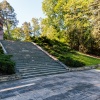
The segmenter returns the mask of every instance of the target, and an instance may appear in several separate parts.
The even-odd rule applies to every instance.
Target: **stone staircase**
[[[62,73],[66,73],[67,72],[67,68],[66,68],[61,64],[47,55],[46,53],[41,50],[35,45],[33,43],[29,42],[9,41],[4,40],[2,41],[1,42],[5,49],[8,55],[9,54],[13,55],[13,58],[12,58],[16,63],[16,72],[19,72],[21,74],[22,78],[27,78],[40,76],[49,75]]]

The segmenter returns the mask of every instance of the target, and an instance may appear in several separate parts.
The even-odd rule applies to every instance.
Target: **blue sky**
[[[23,22],[28,21],[26,22],[30,22],[33,17],[38,18],[42,17],[43,19],[45,17],[42,11],[42,1],[44,0],[7,0],[15,10],[16,15],[17,13],[17,18],[19,21],[19,25],[17,26],[21,26]],[[1,3],[2,0],[0,0]]]

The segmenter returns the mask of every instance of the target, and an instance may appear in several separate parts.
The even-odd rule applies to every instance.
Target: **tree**
[[[3,0],[0,4],[0,16],[3,20],[4,21],[4,25],[6,28],[8,32],[10,38],[10,35],[9,28],[13,28],[14,27],[18,24],[18,20],[16,18],[16,13],[14,12],[14,8],[5,0]]]
[[[52,26],[55,31],[56,29],[56,35],[57,33],[56,37],[57,35],[56,39],[57,37],[59,39],[59,41],[62,36],[61,34],[65,31],[62,31],[65,29],[64,24],[64,13],[62,8],[63,6],[66,2],[66,0],[44,0],[42,6],[44,12],[47,17],[46,20],[47,20],[46,23],[47,27],[48,25],[48,29],[50,27],[51,28]]]
[[[23,30],[19,27],[17,27],[12,30],[11,31],[12,35],[12,39],[15,40],[20,40],[20,41],[24,39],[24,35]]]
[[[78,50],[84,52],[82,51],[87,52],[87,41],[88,43],[87,39],[89,39],[91,31],[91,27],[89,19],[90,19],[89,16],[90,15],[92,14],[89,11],[89,5],[91,1],[92,0],[87,1],[89,0],[69,0],[63,8],[65,13],[64,17],[64,21],[66,28],[66,32],[68,35],[70,40],[70,44],[71,48],[76,47],[76,45]]]
[[[96,37],[96,41],[99,42],[100,45],[100,1],[98,0],[94,0],[94,1],[91,5],[91,10],[93,14],[92,19],[92,24],[94,28],[93,31],[93,35],[95,39]]]
[[[87,40],[89,38],[91,31],[91,27],[89,19],[90,11],[89,13],[88,7],[90,3],[93,0],[45,0],[43,1],[43,5],[42,7],[44,12],[47,17],[47,18],[44,19],[44,20],[46,24],[45,29],[46,35],[49,28],[50,29],[52,27],[56,30],[56,34],[58,35],[54,35],[58,37],[59,41],[62,38],[66,39],[67,42],[69,42],[71,48],[76,48],[80,51],[83,46],[85,50],[86,49],[85,47],[88,41],[84,41]],[[49,33],[52,34],[54,33]],[[82,51],[84,51],[83,49]],[[68,39],[70,40],[67,40]]]
[[[40,31],[39,19],[35,18],[32,18],[31,23],[32,21],[32,31],[34,34],[34,38],[37,34],[38,36],[40,34],[39,30]]]
[[[30,37],[31,33],[32,29],[31,31],[31,27],[30,23],[26,22],[23,23],[21,28],[22,28],[24,34],[24,38],[26,41],[30,41]]]
[[[100,56],[100,52],[99,54],[100,48],[100,0],[95,0],[91,3],[90,8],[90,12],[92,12],[91,18],[91,22],[93,26],[92,37],[94,38],[94,42],[92,43],[93,47],[92,51],[94,54],[94,50],[96,54]]]

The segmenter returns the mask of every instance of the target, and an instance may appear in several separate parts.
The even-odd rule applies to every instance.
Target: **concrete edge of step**
[[[56,58],[55,57],[51,55],[46,51],[36,44],[37,43],[32,42],[32,44],[33,44],[42,51],[51,58],[57,62],[61,65],[66,69],[68,70],[69,68],[64,64]]]
[[[82,71],[95,69],[100,68],[100,64],[96,64],[98,65],[85,66],[77,68],[68,68],[69,73],[70,72],[77,71]]]
[[[0,84],[2,82],[11,81],[18,80],[22,78],[22,76],[18,73],[10,75],[4,75],[0,76]]]
[[[7,54],[7,52],[3,45],[1,41],[0,40],[0,44],[4,52],[4,54]]]

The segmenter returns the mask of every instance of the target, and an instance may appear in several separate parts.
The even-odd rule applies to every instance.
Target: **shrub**
[[[65,64],[71,67],[81,67],[86,65],[84,63],[77,60],[73,60],[72,58],[68,57],[67,57],[65,61]]]
[[[0,54],[3,54],[3,51],[1,45],[0,48]]]
[[[36,44],[43,45],[44,44],[45,45],[46,44],[50,46],[52,46],[53,45],[51,40],[44,36],[40,37],[31,37],[32,41],[38,43]]]
[[[15,72],[15,67],[14,69],[15,63],[15,62],[11,60],[11,57],[13,56],[9,55],[0,54],[0,73],[5,74],[14,74]]]

